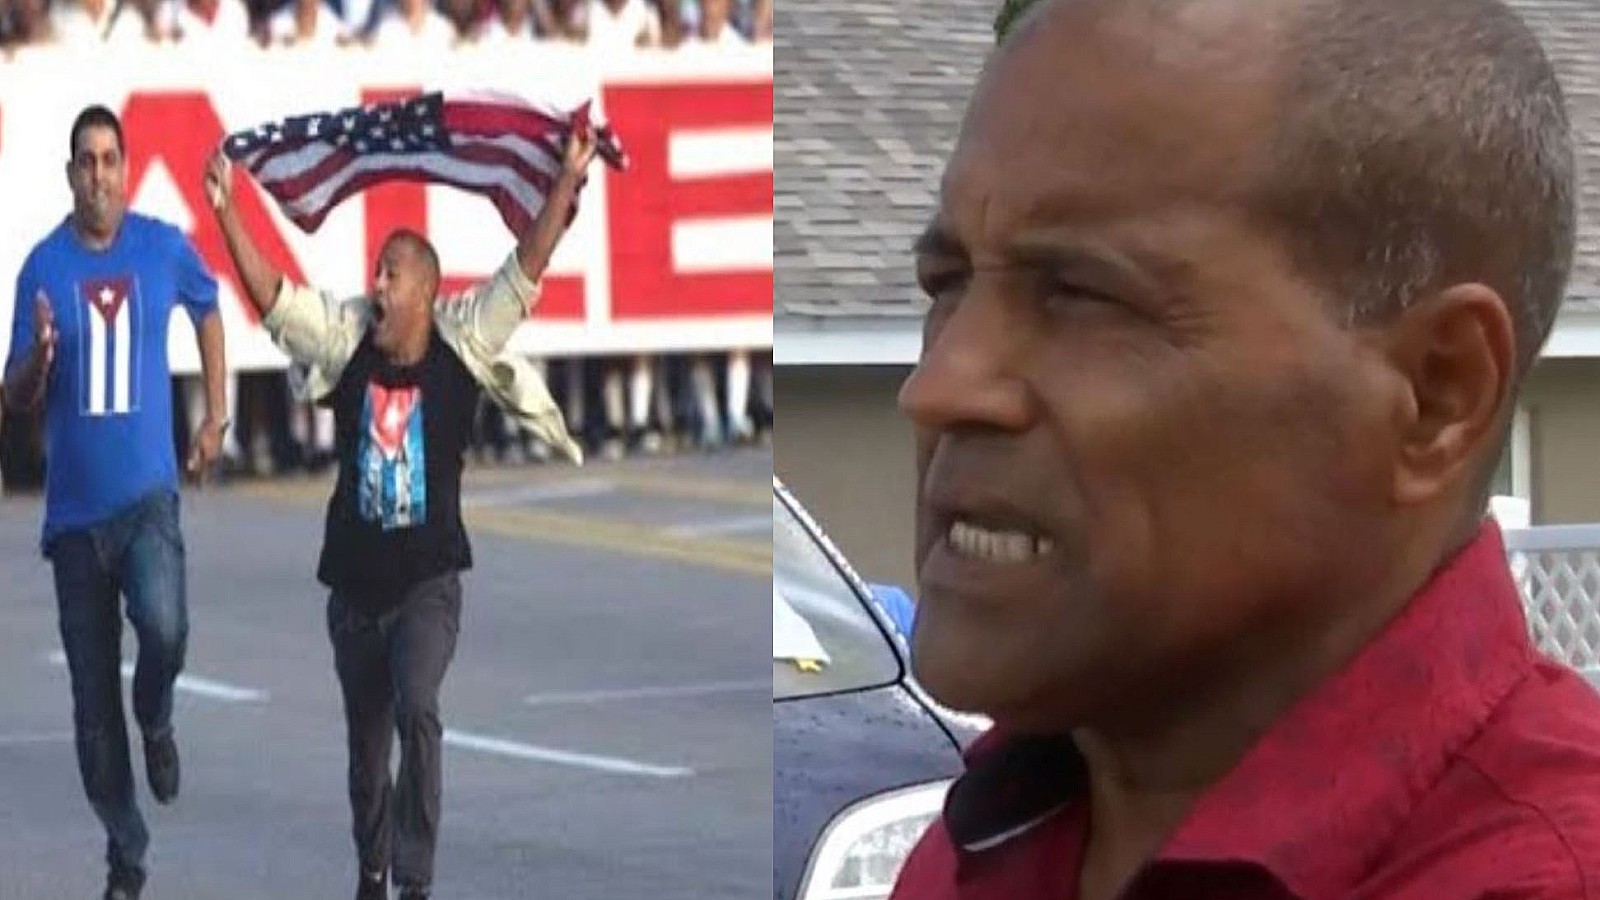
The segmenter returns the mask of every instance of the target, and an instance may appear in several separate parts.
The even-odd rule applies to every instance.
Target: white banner
[[[518,351],[537,356],[772,347],[772,56],[771,45],[600,53],[577,47],[531,43],[521,48],[471,48],[430,55],[395,49],[298,49],[147,47],[30,49],[0,67],[0,192],[6,210],[0,240],[0,332],[9,341],[14,281],[27,252],[71,210],[65,171],[71,122],[85,105],[104,103],[123,118],[130,167],[129,198],[132,209],[172,222],[187,231],[220,281],[231,368],[281,368],[285,362],[239,299],[233,269],[200,188],[201,164],[226,133],[282,118],[431,90],[497,89],[572,105],[593,98],[597,117],[614,127],[633,164],[621,174],[597,163],[581,200],[581,212],[555,255],[541,306],[513,339]],[[348,296],[365,291],[383,235],[403,225],[425,232],[440,250],[447,289],[489,275],[515,244],[488,200],[443,186],[387,185],[344,201],[314,235],[298,231],[254,185],[241,193],[241,211],[274,264],[314,285]],[[193,332],[179,312],[170,343],[174,371],[191,372],[198,366]]]

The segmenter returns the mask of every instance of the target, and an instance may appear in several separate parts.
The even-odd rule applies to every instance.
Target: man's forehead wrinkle
[[[1248,135],[1269,130],[1279,113],[1288,78],[1282,76],[1285,66],[1269,54],[1230,51],[1227,60],[1183,71],[1158,71],[1108,56],[1102,63],[1077,50],[1039,54],[998,64],[980,86],[958,142],[958,159],[1022,169],[1043,179],[1067,167],[1081,169],[1153,160],[1152,176],[1178,177],[1176,169],[1253,163],[1252,155],[1265,155],[1268,149]],[[1097,173],[1078,172],[1091,186],[1103,180]],[[1139,42],[1145,49],[1156,41]]]
[[[948,239],[935,244],[934,250],[959,250],[964,256],[993,258],[1010,253],[1021,244],[1028,243],[1037,247],[1080,226],[1086,234],[1092,228],[1092,217],[1082,214],[1088,211],[1074,203],[1070,194],[1023,183],[1009,189],[1003,181],[968,168],[962,180],[952,182],[954,189],[946,193],[936,222],[940,238]]]
[[[1060,21],[1029,28],[1024,46],[1003,49],[981,82],[941,181],[940,214],[949,231],[971,249],[998,251],[1019,232],[1074,225],[1093,228],[1110,219],[1124,220],[1188,201],[1210,206],[1231,205],[1242,196],[1244,184],[1224,184],[1236,179],[1254,182],[1248,175],[1263,164],[1268,148],[1247,139],[1247,132],[1270,127],[1279,94],[1278,80],[1266,71],[1279,65],[1238,52],[1244,41],[1230,40],[1232,58],[1253,60],[1247,73],[1215,65],[1203,83],[1145,71],[1091,61],[1098,40],[1091,35],[1063,33],[1052,46],[1040,43]],[[1198,45],[1206,28],[1183,22],[1187,42]],[[1117,43],[1149,49],[1153,39],[1131,34]],[[1182,125],[1204,115],[1204,135]],[[1048,84],[1069,85],[1056,92]]]
[[[942,251],[959,250],[962,255],[970,258],[994,253],[1002,248],[1016,230],[1016,216],[1004,198],[997,196],[999,188],[994,179],[982,176],[968,167],[961,179],[952,179],[949,190],[944,193],[937,222],[942,240],[934,249]]]
[[[1081,229],[1085,234],[1098,229],[1113,220],[1124,218],[1123,211],[1112,204],[1112,198],[1096,196],[1074,170],[1057,171],[1039,170],[1037,178],[1017,178],[1007,173],[1005,164],[962,165],[958,175],[949,179],[941,200],[941,211],[936,220],[944,232],[968,249],[998,250],[1020,241]]]
[[[1073,55],[1139,65],[1138,71],[1158,70],[1175,75],[1242,73],[1280,61],[1286,37],[1293,26],[1298,2],[1263,3],[1258,0],[1151,0],[1147,2],[1064,2],[1039,0],[1038,20],[1002,46],[995,61],[1021,55],[1036,56],[1046,65]]]
[[[993,176],[989,166],[982,161],[982,150],[973,146],[969,134],[965,132],[948,161],[941,182],[937,212],[933,221],[932,235],[937,238],[932,249],[943,251],[959,248],[969,254],[975,243],[981,242],[984,222],[988,216],[987,207],[994,189]]]
[[[977,238],[976,242],[979,246],[992,247],[1001,245],[1006,237],[1006,224],[1003,218],[995,215],[995,195],[992,188],[977,195],[972,214],[972,231]]]
[[[1081,207],[1088,198],[1082,196],[1080,168],[1061,158],[1052,165],[1050,155],[1029,151],[1051,138],[1038,136],[1035,120],[1018,123],[995,122],[981,130],[976,129],[964,135],[951,157],[941,184],[939,221],[965,242],[991,242],[1022,227],[1053,224],[1061,218],[1061,212]]]

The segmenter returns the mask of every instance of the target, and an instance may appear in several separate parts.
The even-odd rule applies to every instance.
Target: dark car
[[[951,779],[961,771],[960,749],[978,733],[983,721],[950,714],[925,695],[910,676],[906,652],[909,609],[893,607],[894,591],[874,590],[864,583],[796,500],[775,477],[773,517],[774,669],[773,863],[775,900],[880,900],[887,897],[908,852],[939,811]]]

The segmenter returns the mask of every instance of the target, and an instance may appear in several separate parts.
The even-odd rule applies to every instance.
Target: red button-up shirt
[[[1193,898],[1332,900],[1466,900],[1470,898],[1600,898],[1600,694],[1573,671],[1541,658],[1530,643],[1519,597],[1509,573],[1500,532],[1491,522],[1346,666],[1291,707],[1223,778],[1208,789],[1122,894],[1122,900]],[[891,900],[1075,900],[1088,822],[1083,761],[1065,737],[1011,737],[992,730],[971,747],[967,770],[951,789],[943,815],[918,844],[903,870]]]

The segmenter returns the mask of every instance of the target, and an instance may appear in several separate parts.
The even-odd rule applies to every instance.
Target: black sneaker
[[[139,900],[146,877],[142,870],[135,868],[114,868],[109,871],[103,900]]]
[[[379,873],[375,875],[360,873],[357,886],[356,900],[389,900],[387,873]]]
[[[429,900],[430,896],[430,892],[427,888],[415,887],[406,887],[401,890],[398,900]]]
[[[159,803],[169,804],[178,796],[180,780],[180,769],[178,752],[173,733],[169,730],[164,736],[154,739],[146,738],[144,746],[147,776],[152,794]]]

